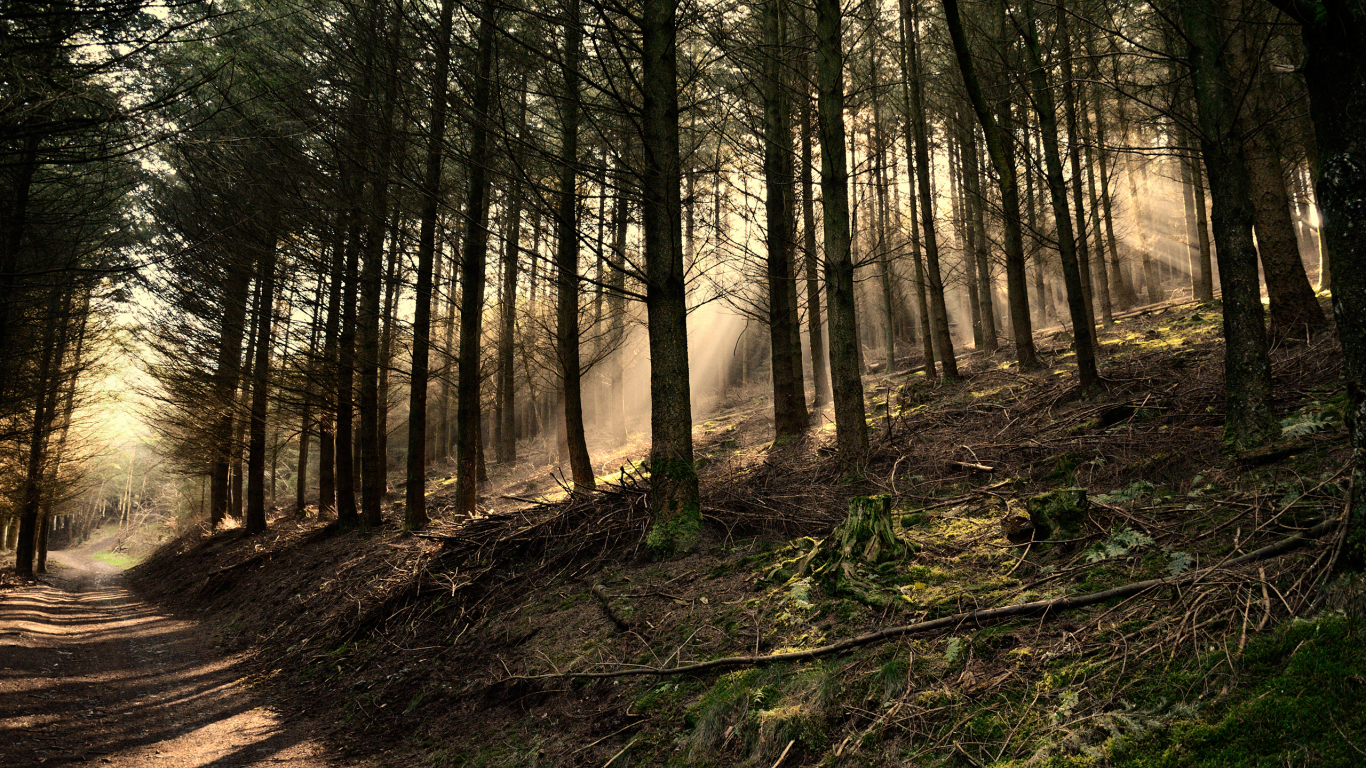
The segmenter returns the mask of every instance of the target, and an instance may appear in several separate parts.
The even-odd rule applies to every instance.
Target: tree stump
[[[880,495],[871,497],[851,497],[849,517],[841,525],[807,555],[798,571],[798,575],[809,574],[820,579],[834,594],[845,594],[872,605],[885,605],[889,599],[880,594],[880,587],[860,571],[907,558],[913,549],[894,534],[890,496]]]
[[[1086,510],[1089,503],[1085,488],[1074,487],[1058,489],[1031,497],[1026,504],[1030,520],[1035,529],[1034,541],[1047,540],[1061,542],[1080,538],[1084,527]]]

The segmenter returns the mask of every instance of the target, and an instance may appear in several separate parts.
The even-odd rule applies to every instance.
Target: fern
[[[1145,496],[1152,494],[1156,489],[1154,484],[1145,480],[1137,480],[1124,488],[1109,493],[1092,496],[1093,501],[1104,504],[1122,504],[1129,503]]]
[[[1170,561],[1166,569],[1167,574],[1173,576],[1178,575],[1190,569],[1193,563],[1193,558],[1188,552],[1172,550],[1170,548],[1163,550],[1168,554]]]
[[[1325,430],[1335,426],[1332,418],[1326,414],[1319,415],[1311,414],[1302,414],[1288,417],[1280,422],[1282,430],[1281,435],[1282,439],[1293,439],[1308,436]]]
[[[1110,538],[1087,549],[1085,555],[1087,562],[1098,562],[1103,560],[1126,557],[1134,551],[1155,544],[1154,540],[1145,534],[1128,528],[1125,528],[1113,534]]]

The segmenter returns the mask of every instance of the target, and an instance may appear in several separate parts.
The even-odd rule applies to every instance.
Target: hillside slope
[[[642,482],[622,456],[599,494],[534,503],[551,473],[498,477],[487,514],[463,526],[439,520],[426,535],[405,537],[395,527],[341,532],[325,522],[279,516],[265,536],[190,531],[133,572],[140,592],[215,623],[228,650],[250,650],[256,679],[285,707],[333,723],[324,738],[385,765],[495,766],[1075,764],[1118,765],[1358,765],[1366,745],[1366,661],[1352,651],[1363,640],[1360,581],[1331,578],[1336,534],[1307,542],[1290,553],[1229,569],[1221,563],[1337,517],[1345,494],[1347,449],[1340,411],[1339,352],[1332,338],[1275,350],[1274,371],[1285,440],[1269,451],[1237,459],[1221,456],[1222,356],[1218,305],[1185,305],[1125,319],[1102,333],[1104,394],[1080,399],[1064,337],[1054,338],[1045,370],[1020,374],[1006,355],[965,357],[963,380],[939,384],[911,374],[867,381],[873,453],[861,467],[843,466],[821,448],[834,432],[828,422],[804,442],[772,445],[766,399],[752,390],[696,429],[707,529],[701,550],[669,562],[647,563],[639,554],[647,520]],[[1076,609],[914,633],[793,662],[745,664],[681,675],[670,669],[706,660],[817,649],[874,631],[994,607],[1075,596],[1169,575],[1183,582]],[[889,495],[898,558],[821,572],[822,538],[845,519],[852,497]],[[1004,534],[1039,496],[1079,487],[1066,536],[1014,545]],[[434,476],[430,495],[437,510],[451,489]],[[620,677],[574,678],[573,673],[615,673]]]

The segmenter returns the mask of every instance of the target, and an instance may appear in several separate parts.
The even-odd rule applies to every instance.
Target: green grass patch
[[[102,551],[91,555],[92,559],[126,570],[140,562],[140,559],[121,552]]]

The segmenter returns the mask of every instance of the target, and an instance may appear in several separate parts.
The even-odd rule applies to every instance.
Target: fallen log
[[[509,677],[502,681],[566,678],[587,679],[638,676],[666,676],[733,667],[760,666],[782,662],[809,660],[908,635],[927,633],[946,629],[981,626],[1007,619],[1036,615],[1045,617],[1051,614],[1133,596],[1152,589],[1181,585],[1217,571],[1282,555],[1337,529],[1344,519],[1338,517],[1305,530],[1295,535],[1217,565],[1179,575],[1147,580],[1093,593],[977,610],[908,625],[888,628],[812,649],[761,656],[734,656],[670,668],[638,667],[599,672],[571,672]]]

